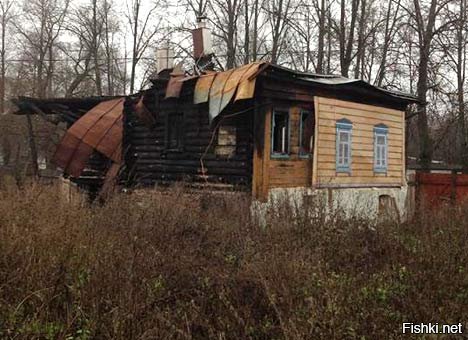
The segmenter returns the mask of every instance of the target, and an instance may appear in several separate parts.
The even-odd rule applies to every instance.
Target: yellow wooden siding
[[[404,112],[396,110],[326,98],[320,97],[315,97],[316,129],[316,134],[314,152],[314,161],[312,179],[314,186],[341,186],[400,185],[404,183]],[[352,136],[352,148],[351,173],[336,173],[336,121],[343,118],[349,119],[353,123]],[[385,124],[388,128],[388,169],[386,174],[375,173],[373,168],[374,158],[374,127],[378,124]]]

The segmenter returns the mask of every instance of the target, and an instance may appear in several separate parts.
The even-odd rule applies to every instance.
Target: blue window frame
[[[286,110],[274,110],[272,114],[271,131],[271,156],[274,158],[282,158],[289,157],[290,137],[290,131],[289,112]]]
[[[388,127],[383,124],[379,124],[374,127],[374,172],[386,173],[388,166]]]
[[[302,158],[310,158],[313,148],[314,121],[313,123],[314,116],[312,112],[308,111],[301,111],[300,119],[299,134],[299,156]]]
[[[351,173],[351,164],[352,156],[351,152],[352,148],[352,122],[347,119],[341,119],[336,122],[336,172],[344,172]]]

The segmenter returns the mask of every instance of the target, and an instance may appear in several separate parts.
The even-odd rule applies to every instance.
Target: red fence
[[[436,207],[445,204],[457,204],[462,202],[468,200],[468,174],[458,174],[455,171],[451,173],[426,173],[416,172],[416,196],[419,202],[429,207]]]

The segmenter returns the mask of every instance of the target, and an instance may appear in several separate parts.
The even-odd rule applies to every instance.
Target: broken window
[[[166,148],[173,150],[180,150],[183,146],[183,113],[171,113],[167,115],[166,136]]]
[[[374,127],[374,172],[387,172],[388,142],[388,136],[387,138],[388,131],[388,127],[383,124],[379,124]]]
[[[351,146],[352,128],[352,124],[350,120],[344,119],[339,119],[336,124],[336,172],[351,172]]]
[[[272,156],[288,156],[289,152],[289,113],[286,111],[273,111],[271,133],[272,142],[271,150]]]
[[[236,148],[236,142],[237,138],[236,133],[236,126],[220,126],[218,132],[218,141],[217,145],[215,149],[215,153],[220,156],[231,157],[235,154]]]
[[[312,112],[306,111],[302,111],[301,114],[300,120],[299,143],[299,155],[303,157],[309,157],[313,149],[314,118]]]

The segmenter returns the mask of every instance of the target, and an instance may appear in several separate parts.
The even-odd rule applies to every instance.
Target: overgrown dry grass
[[[264,229],[249,217],[248,202],[238,198],[214,198],[209,208],[198,208],[194,197],[185,196],[178,189],[167,195],[142,198],[123,194],[117,196],[101,207],[64,203],[54,188],[33,185],[23,189],[0,192],[0,338],[14,339],[409,339],[413,337],[401,334],[401,322],[426,322],[455,323],[468,321],[468,212],[459,210],[423,215],[420,221],[399,225],[381,225],[374,228],[361,221],[324,222],[322,216],[307,217],[309,212],[282,206]]]

